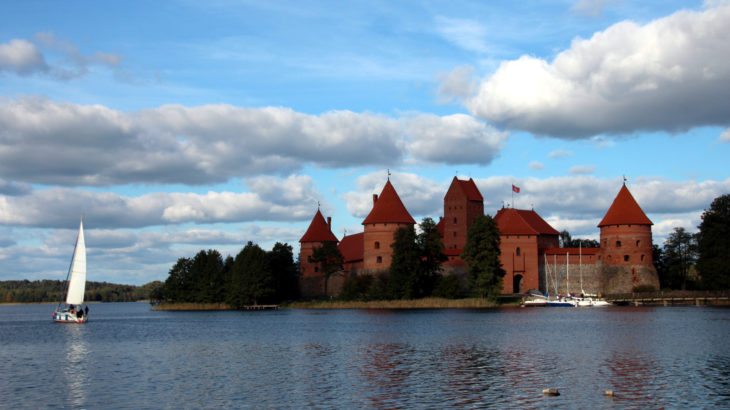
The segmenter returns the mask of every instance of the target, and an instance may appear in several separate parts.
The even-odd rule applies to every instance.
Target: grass
[[[435,298],[422,298],[424,299],[402,300],[358,301],[341,301],[337,300],[327,301],[301,301],[289,303],[286,307],[297,309],[450,309],[460,309],[493,308],[503,306],[510,306],[511,304],[502,304],[493,300],[480,298],[453,299]]]

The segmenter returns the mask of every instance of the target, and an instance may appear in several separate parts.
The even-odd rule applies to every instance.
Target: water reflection
[[[69,404],[76,408],[83,407],[87,400],[87,387],[88,383],[87,364],[87,356],[89,351],[88,344],[85,339],[85,329],[80,325],[68,324],[70,325],[62,325],[65,329],[64,334],[66,343],[62,346],[65,350],[65,360],[63,372]]]

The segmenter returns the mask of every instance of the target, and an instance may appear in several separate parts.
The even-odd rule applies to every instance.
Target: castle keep
[[[533,288],[553,294],[579,293],[594,294],[625,293],[638,288],[659,288],[657,273],[653,265],[651,223],[624,183],[598,226],[600,230],[600,248],[559,248],[559,233],[534,210],[507,208],[499,209],[494,217],[500,233],[501,264],[505,272],[502,293],[521,293]],[[344,236],[340,242],[332,232],[330,217],[326,221],[318,209],[307,230],[300,240],[300,283],[303,296],[320,296],[323,291],[323,276],[309,259],[314,249],[327,241],[337,243],[344,260],[344,269],[341,275],[331,277],[327,287],[332,295],[338,293],[346,277],[362,274],[386,272],[390,266],[394,233],[398,228],[416,223],[401,200],[389,178],[380,195],[373,195],[373,208],[363,221],[364,232]],[[444,197],[443,217],[438,222],[438,230],[442,238],[447,259],[443,266],[444,273],[464,275],[467,269],[461,256],[466,240],[468,228],[477,217],[484,214],[484,200],[473,180],[461,180],[455,177]]]

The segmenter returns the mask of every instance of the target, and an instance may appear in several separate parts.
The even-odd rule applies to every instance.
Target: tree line
[[[165,282],[155,289],[151,295],[153,300],[174,303],[225,303],[235,308],[259,304],[273,304],[296,299],[298,295],[298,264],[295,263],[291,245],[276,243],[270,251],[263,250],[260,246],[249,241],[235,257],[228,256],[224,259],[217,250],[201,250],[191,258],[181,258],[173,265]]]
[[[66,282],[58,280],[39,280],[35,281],[24,280],[0,281],[0,303],[45,303],[60,302],[65,299]],[[85,302],[131,302],[149,299],[151,291],[159,286],[160,282],[152,282],[142,286],[126,285],[103,282],[96,282],[90,281],[86,283]]]
[[[730,289],[730,193],[714,199],[710,206],[702,215],[702,221],[698,227],[698,232],[690,233],[682,227],[676,227],[667,238],[662,247],[654,245],[654,262],[659,276],[661,288],[681,290],[693,290],[697,289],[714,290]]]

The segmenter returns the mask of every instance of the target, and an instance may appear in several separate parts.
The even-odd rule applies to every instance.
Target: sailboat
[[[59,303],[52,315],[54,322],[59,323],[86,323],[88,320],[88,308],[83,309],[83,307],[86,279],[86,251],[83,227],[83,221],[81,221],[77,238],[74,250],[66,280],[66,294],[65,301]]]
[[[581,297],[577,299],[577,306],[582,307],[600,307],[611,306],[612,304],[604,299],[600,298],[595,295],[590,295],[585,292],[583,288],[582,273],[582,244],[579,243],[579,267],[580,277]]]

